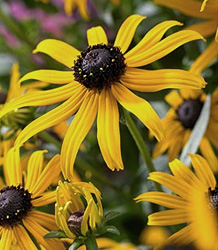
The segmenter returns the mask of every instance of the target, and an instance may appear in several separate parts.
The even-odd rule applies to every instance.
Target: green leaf
[[[120,233],[118,229],[114,226],[110,225],[111,226],[104,226],[99,233],[101,234],[110,233],[114,234],[115,235],[120,235]]]
[[[98,247],[95,236],[93,235],[89,237],[85,240],[86,250],[98,250]]]
[[[110,212],[108,212],[105,216],[103,220],[103,223],[107,222],[112,219],[113,219],[119,215],[120,215],[120,212],[112,211]]]
[[[82,244],[83,246],[83,241],[81,240],[76,239],[68,249],[69,250],[74,250],[78,249]]]
[[[210,110],[211,98],[208,94],[204,104],[199,117],[191,133],[190,137],[183,150],[180,156],[180,160],[186,165],[189,166],[190,164],[190,159],[188,155],[188,153],[193,153],[193,155],[197,151],[202,138],[204,136],[209,120],[210,114]]]
[[[51,232],[45,235],[44,238],[68,238],[68,236],[62,231],[51,231]]]

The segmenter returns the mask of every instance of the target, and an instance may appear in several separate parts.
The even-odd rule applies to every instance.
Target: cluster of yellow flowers
[[[189,165],[177,159],[190,138],[209,96],[201,89],[207,85],[201,74],[218,55],[217,33],[218,17],[218,0],[210,0],[202,2],[197,0],[154,0],[155,4],[166,6],[186,15],[206,20],[168,35],[167,31],[173,27],[184,25],[178,21],[168,20],[161,22],[148,31],[137,44],[133,46],[133,38],[137,28],[141,22],[146,23],[146,17],[136,14],[130,15],[121,25],[113,43],[109,42],[105,30],[100,26],[87,29],[87,47],[82,51],[62,41],[54,39],[45,39],[38,44],[32,53],[43,53],[65,66],[66,70],[39,69],[20,76],[18,63],[13,65],[9,90],[0,107],[1,125],[11,128],[5,132],[1,129],[0,154],[0,163],[3,167],[4,181],[0,181],[0,250],[18,249],[23,250],[52,249],[65,249],[71,245],[82,250],[86,244],[86,249],[138,249],[130,244],[123,245],[102,237],[95,239],[104,229],[104,216],[100,191],[91,183],[81,181],[74,169],[75,160],[84,140],[96,121],[97,127],[97,140],[103,159],[110,170],[125,170],[121,152],[120,119],[120,111],[124,113],[127,123],[134,138],[129,112],[135,115],[148,129],[157,140],[151,157],[156,158],[167,151],[171,174],[163,172],[151,172],[147,178],[169,188],[173,192],[150,191],[133,198],[136,202],[148,201],[170,209],[151,214],[148,218],[148,225],[161,226],[183,224],[187,225],[169,237],[150,243],[156,249],[163,249],[167,245],[177,246],[193,244],[199,250],[213,250],[218,248],[217,238],[218,232],[217,224],[218,192],[215,175],[218,171],[218,160],[215,152],[218,148],[218,88],[211,94],[208,123],[198,145],[201,156],[188,151],[193,171]],[[214,35],[214,39],[188,69],[145,69],[146,66],[159,60],[186,43],[198,40],[205,41],[205,37]],[[48,129],[54,130],[61,140],[60,152],[48,161],[43,157],[49,150],[37,150],[37,135]],[[165,117],[161,120],[149,102],[132,92],[156,92],[165,89],[175,89],[165,96],[165,100],[171,107]],[[86,0],[65,0],[65,10],[68,15],[77,7],[83,19],[87,21],[90,19]],[[33,114],[38,106],[47,106],[53,105],[49,111],[33,121]],[[55,203],[55,215],[37,210],[39,207]],[[126,1],[110,1],[121,7]],[[22,150],[33,153],[21,157]],[[73,117],[70,125],[66,121]],[[135,139],[140,151],[140,143]],[[32,137],[36,138],[33,144]]]

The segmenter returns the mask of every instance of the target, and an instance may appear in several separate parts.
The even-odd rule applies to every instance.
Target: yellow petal
[[[169,165],[170,169],[173,174],[175,177],[188,183],[189,184],[193,185],[194,183],[200,186],[201,184],[199,180],[189,168],[179,160],[177,159],[176,159],[169,163]]]
[[[138,67],[143,66],[158,60],[159,59],[167,55],[180,46],[186,43],[191,41],[200,39],[204,39],[200,34],[194,31],[188,30],[184,30],[186,31],[180,31],[173,34],[167,37],[159,42],[143,53],[139,54],[140,55],[135,55],[130,58],[126,58],[126,62],[129,67]]]
[[[187,71],[176,69],[172,69],[150,70],[146,70],[134,68],[127,68],[126,74],[121,77],[121,81],[125,86],[129,88],[137,91],[148,92],[154,92],[165,89],[172,88],[191,88],[196,89],[204,87],[206,84],[204,78],[199,75]]]
[[[15,227],[13,227],[13,231],[16,239],[17,239],[18,247],[19,245],[20,249],[25,250],[36,250],[38,249],[33,242],[29,236],[25,228],[22,226],[18,224],[17,223]]]
[[[84,20],[88,21],[90,19],[89,17],[87,5],[87,3],[88,5],[87,0],[78,0],[77,3],[77,4],[80,14]]]
[[[20,162],[19,149],[17,149],[13,147],[13,148],[10,149],[7,154],[6,159],[4,170],[7,177],[7,179],[9,183],[7,183],[9,187],[10,186],[12,185],[16,186],[20,184],[22,185],[22,170]]]
[[[11,227],[4,227],[2,230],[2,232],[0,244],[0,250],[10,250],[11,248],[11,244],[13,240],[13,231]]]
[[[193,236],[193,232],[194,228],[192,223],[183,228],[177,232],[175,233],[166,240],[165,244],[168,245],[173,245],[177,246],[177,245],[181,246],[181,244],[185,246],[187,246],[191,243],[192,243],[194,239]]]
[[[95,119],[97,112],[98,99],[99,95],[97,92],[92,91],[88,91],[85,96],[83,100],[83,102],[79,110],[75,116],[67,132],[63,142],[61,153],[61,168],[64,175],[65,179],[69,179],[69,180],[73,178],[73,168],[76,156],[80,146],[90,129]]]
[[[135,14],[128,17],[122,24],[117,34],[114,44],[114,46],[120,47],[122,53],[125,53],[129,46],[132,41],[133,37],[135,33],[136,29],[142,20],[144,20],[146,17],[138,15]]]
[[[41,195],[52,183],[59,175],[61,170],[60,169],[60,157],[61,156],[57,155],[52,158],[43,170],[38,177],[38,179],[33,183],[32,187],[33,188],[29,190],[32,194],[32,196],[33,198]]]
[[[157,225],[162,226],[175,225],[185,223],[187,222],[187,217],[184,208],[181,209],[169,210],[154,213],[148,216],[148,225]]]
[[[112,92],[117,101],[126,109],[131,112],[135,115],[143,122],[145,126],[149,128],[154,136],[159,140],[163,139],[163,133],[164,133],[162,125],[160,120],[158,116],[150,104],[143,99],[139,97],[138,97],[121,84],[113,84],[111,87]]]
[[[182,98],[186,100],[189,99],[197,99],[201,97],[202,94],[203,96],[203,92],[202,90],[198,90],[194,89],[195,90],[187,88],[182,89],[184,88],[180,89],[180,93]]]
[[[87,37],[89,46],[91,46],[99,44],[108,44],[107,36],[106,35],[104,29],[100,26],[96,26],[98,27],[94,27],[87,30]]]
[[[21,96],[13,101],[4,105],[2,109],[0,111],[0,118],[9,112],[22,107],[31,106],[38,106],[49,105],[63,101],[67,99],[72,95],[76,88],[77,88],[82,85],[76,82],[74,82],[54,89],[41,91],[36,91],[28,93],[22,96]]]
[[[123,169],[123,165],[121,155],[120,135],[119,124],[119,113],[117,103],[110,90],[108,89],[103,89],[100,95],[99,100],[99,106],[97,122],[97,135],[98,141],[102,155],[108,167],[112,170],[118,170]]]
[[[165,21],[158,24],[149,31],[147,33],[136,46],[131,49],[130,51],[125,54],[125,58],[130,58],[135,55],[137,54],[144,53],[145,51],[153,46],[160,41],[167,30],[174,26],[178,25],[182,25],[182,23],[175,21]]]
[[[18,63],[14,63],[11,70],[11,76],[10,81],[9,88],[7,96],[7,98],[6,102],[8,102],[12,100],[12,98],[14,98],[20,95],[21,93],[20,85],[19,80],[20,76],[19,67]]]
[[[65,0],[64,2],[64,6],[65,12],[67,15],[71,15],[73,10],[75,7],[75,1],[69,0]]]
[[[177,10],[186,15],[197,18],[202,19],[216,18],[217,15],[216,10],[216,6],[210,6],[207,11],[200,12],[201,7],[201,3],[200,1],[190,0],[177,1],[173,0],[154,0],[154,3],[158,4]]]
[[[41,41],[37,46],[33,53],[41,52],[46,54],[48,55],[59,62],[71,69],[74,64],[74,62],[80,54],[80,51],[68,44],[59,40],[53,39],[48,39]]]
[[[38,207],[50,204],[55,202],[56,200],[56,191],[47,191],[47,192],[42,194],[42,196],[31,201],[32,205],[36,207]]]
[[[72,95],[69,99],[62,104],[50,111],[35,120],[25,127],[21,132],[17,138],[15,142],[15,147],[19,147],[32,136],[43,130],[53,126],[63,121],[64,121],[71,116],[77,111],[81,104],[86,90],[84,87],[80,86],[77,88],[73,89],[75,90],[68,93]]]
[[[209,141],[206,137],[203,137],[200,144],[200,150],[204,158],[206,159],[213,171],[213,172],[217,173],[218,171],[218,160],[211,145]]]
[[[48,231],[41,226],[36,222],[35,223],[34,216],[32,219],[32,216],[27,216],[23,221],[24,226],[26,227],[28,231],[32,234],[37,241],[39,243],[47,249],[45,250],[53,250],[55,245],[55,249],[59,250],[63,250],[65,249],[63,245],[60,240],[54,239],[45,239],[44,236],[50,232]]]
[[[217,21],[211,20],[213,21],[208,21],[202,22],[188,26],[187,27],[187,28],[183,30],[194,30],[201,34],[202,36],[207,37],[212,35],[216,33],[215,32],[217,27]]]
[[[216,180],[211,168],[208,164],[206,160],[201,156],[199,155],[189,154],[189,156],[191,159],[192,165],[196,173],[196,174],[201,181],[201,182],[205,184],[205,192],[207,192],[209,187],[213,190],[215,189],[216,185]]]
[[[216,41],[212,41],[210,44],[204,51],[194,62],[190,68],[190,70],[188,71],[199,74],[216,58],[217,58],[218,54],[218,43],[217,45]]]
[[[25,189],[28,189],[29,192],[32,193],[32,188],[37,181],[41,173],[43,166],[44,157],[44,153],[47,153],[47,150],[40,150],[31,154],[31,155],[28,162],[27,170],[27,174],[25,186]]]
[[[148,201],[165,207],[170,208],[175,208],[173,209],[180,208],[185,208],[186,204],[186,201],[181,198],[177,196],[166,193],[158,192],[148,192],[143,194],[142,194],[135,198],[136,201],[139,202],[144,201]]]
[[[183,180],[179,180],[175,177],[169,174],[160,172],[152,172],[151,174],[150,172],[148,179],[151,180],[155,181],[166,187],[182,197],[185,198],[187,197],[189,190],[189,185],[185,182]]]
[[[37,70],[28,73],[21,78],[20,81],[21,82],[26,80],[33,79],[45,82],[58,84],[62,84],[69,83],[73,81],[74,81],[73,71],[65,71],[47,70]]]
[[[178,108],[183,102],[183,100],[179,94],[178,91],[174,90],[172,91],[168,94],[165,97],[165,101],[171,106],[175,108]]]
[[[54,230],[57,231],[57,226],[55,222],[55,216],[53,214],[49,214],[44,212],[33,210],[30,215],[33,217],[36,222],[37,223],[42,226],[54,231]]]

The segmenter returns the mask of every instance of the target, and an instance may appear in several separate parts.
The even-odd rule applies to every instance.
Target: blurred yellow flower
[[[165,226],[187,223],[187,225],[168,238],[163,244],[183,245],[187,245],[193,242],[201,249],[213,250],[217,248],[217,238],[218,232],[216,215],[218,206],[218,191],[215,177],[210,167],[205,159],[199,155],[189,154],[195,174],[185,165],[177,159],[169,163],[170,169],[173,175],[167,173],[157,172],[150,173],[148,179],[155,181],[163,185],[167,188],[171,190],[174,194],[159,192],[149,192],[139,195],[136,199],[137,202],[142,201],[147,201],[169,208],[168,210],[154,213],[148,216],[148,225]]]

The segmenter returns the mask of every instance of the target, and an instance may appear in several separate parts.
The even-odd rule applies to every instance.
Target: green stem
[[[130,115],[125,109],[123,109],[125,118],[126,125],[134,140],[145,162],[147,166],[149,172],[153,172],[156,171],[154,166],[147,148],[146,144],[143,139],[138,129]],[[162,191],[162,189],[159,183],[154,182],[155,186],[158,191]]]
[[[54,144],[58,149],[61,149],[61,142],[60,142],[48,133],[45,131],[43,131],[39,133],[39,136],[44,140],[47,142]]]
[[[97,242],[96,241],[95,236],[91,236],[89,237],[85,240],[86,250],[98,250]]]
[[[27,36],[22,30],[19,26],[19,25],[15,24],[17,23],[13,21],[13,19],[6,15],[5,14],[0,7],[0,18],[5,24],[10,31],[17,36],[20,40],[25,42],[30,48],[32,50],[35,46],[28,38]]]

